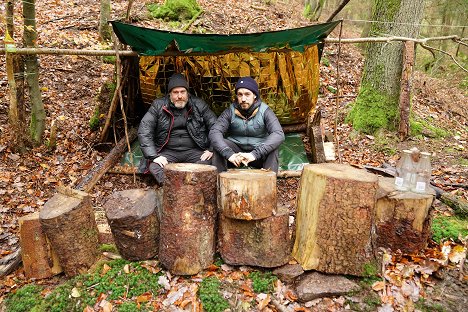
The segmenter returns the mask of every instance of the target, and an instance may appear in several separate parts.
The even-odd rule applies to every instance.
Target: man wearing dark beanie
[[[169,163],[193,163],[210,164],[212,155],[208,138],[208,134],[210,129],[216,121],[216,116],[210,109],[204,100],[190,94],[188,80],[181,74],[175,74],[169,79],[167,90],[168,94],[164,97],[155,100],[141,121],[138,131],[138,139],[145,158],[140,165],[140,171],[149,172],[154,176],[158,184],[162,186],[164,179],[164,166]]]
[[[244,77],[239,79],[235,86],[236,98],[237,100],[233,103],[221,114],[209,133],[209,138],[214,149],[214,154],[212,164],[216,166],[219,172],[227,170],[228,166],[233,166],[238,167],[242,164],[256,168],[262,168],[271,170],[277,173],[278,167],[279,147],[284,140],[284,133],[277,117],[267,104],[261,101],[257,82],[252,77]]]

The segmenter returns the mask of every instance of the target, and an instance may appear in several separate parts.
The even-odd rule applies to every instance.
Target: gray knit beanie
[[[187,91],[189,90],[189,86],[187,81],[185,77],[181,74],[179,73],[175,73],[177,74],[174,74],[170,77],[168,85],[168,92],[170,92],[173,88],[178,87],[184,87]]]

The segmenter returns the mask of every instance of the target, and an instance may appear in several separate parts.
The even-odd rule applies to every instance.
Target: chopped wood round
[[[373,222],[375,210],[375,201],[378,184],[377,176],[360,169],[345,164],[326,163],[328,164],[313,164],[305,165],[300,182],[296,219],[296,235],[292,254],[305,270],[315,270],[330,273],[360,275],[365,274],[366,267],[374,265],[376,260],[374,246]]]
[[[192,275],[198,273],[212,264],[215,250],[215,228],[217,208],[217,172],[216,167],[208,165],[179,163],[175,163],[164,166],[165,178],[163,189],[163,206],[160,229],[159,259],[162,265],[168,269],[171,273],[179,275]]]
[[[226,263],[234,265],[247,265],[271,268],[286,264],[290,260],[291,250],[291,243],[289,231],[289,215],[287,208],[281,211],[278,211],[277,215],[259,220],[241,220],[229,218],[221,214],[219,222],[218,239],[219,252],[222,258]]]
[[[220,206],[220,210],[223,215],[232,219],[249,220],[260,220],[275,215],[277,202],[276,177],[276,173],[271,171],[251,169],[235,169],[220,173],[219,178]]]
[[[45,234],[42,229],[39,219],[39,212],[36,212],[19,218],[19,236],[22,253],[22,259],[24,271],[27,278],[43,279],[53,276],[62,272],[57,256],[50,244]]]
[[[126,259],[136,261],[150,259],[157,255],[159,240],[159,223],[157,215],[158,206],[161,202],[154,190],[150,189],[133,189],[115,192],[107,197],[106,202],[103,206],[106,212],[106,217],[112,232],[116,246],[121,256]]]
[[[59,193],[50,198],[40,212],[40,221],[43,229],[50,241],[52,247],[56,252],[63,270],[67,276],[71,277],[87,271],[95,262],[99,255],[98,231],[90,198],[89,196],[75,197]]]

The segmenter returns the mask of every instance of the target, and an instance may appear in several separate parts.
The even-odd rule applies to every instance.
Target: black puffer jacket
[[[142,151],[146,159],[153,160],[168,142],[174,121],[174,117],[169,107],[170,103],[169,95],[155,100],[141,121],[138,131],[138,137]],[[189,100],[186,107],[188,112],[187,125],[188,132],[197,145],[204,150],[209,149],[210,146],[208,138],[209,130],[216,121],[217,117],[208,106],[204,100],[195,96],[189,95]]]

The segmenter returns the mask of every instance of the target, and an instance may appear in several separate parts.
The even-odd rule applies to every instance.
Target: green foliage
[[[102,252],[107,252],[118,253],[117,246],[116,248],[115,244],[102,244],[99,246],[99,250]]]
[[[354,103],[346,121],[351,122],[356,130],[371,134],[380,129],[385,129],[394,130],[397,122],[397,108],[395,104],[396,102],[390,97],[369,86],[361,86],[358,97]]]
[[[219,280],[215,277],[208,277],[203,280],[198,291],[200,300],[201,300],[204,311],[211,312],[219,312],[223,311],[229,307],[227,300],[222,297],[219,290],[221,284]]]
[[[111,64],[115,64],[116,62],[116,56],[103,56],[102,59],[104,63]]]
[[[252,281],[253,283],[252,284],[254,292],[259,293],[271,293],[273,290],[273,282],[275,282],[278,278],[271,272],[265,272],[255,271],[251,273],[250,273],[249,277]]]
[[[89,121],[89,126],[92,131],[95,131],[99,129],[100,123],[100,115],[99,108],[100,107],[96,106],[95,110]]]
[[[330,60],[326,57],[322,56],[321,61],[323,65],[329,67],[330,65]]]
[[[381,303],[380,297],[375,292],[369,291],[365,297],[364,296],[363,301],[370,309],[369,311],[376,311],[376,309]]]
[[[452,217],[438,216],[433,219],[432,224],[432,239],[439,243],[443,240],[447,239],[451,239],[457,242],[459,234],[463,237],[468,236],[468,220],[464,220],[457,217]]]
[[[165,5],[151,4],[147,6],[151,16],[154,18],[158,18],[171,21],[183,21],[192,19],[196,15],[200,13],[201,9],[196,0],[166,0],[164,4]]]
[[[7,308],[7,311],[12,312],[27,312],[31,311],[31,308],[38,305],[42,302],[41,292],[42,288],[34,284],[30,284],[23,287],[19,289],[14,293],[13,293],[7,297],[5,304]]]
[[[428,302],[422,297],[421,296],[415,304],[415,306],[419,311],[424,312],[443,312],[448,311],[440,304],[436,303],[432,303],[432,304]]]
[[[149,309],[144,308],[146,307],[139,306],[134,302],[124,302],[118,306],[118,312],[124,312],[147,311],[152,311]]]

